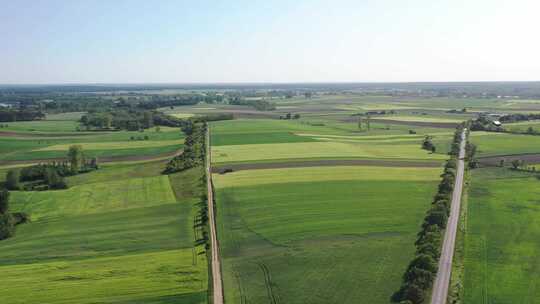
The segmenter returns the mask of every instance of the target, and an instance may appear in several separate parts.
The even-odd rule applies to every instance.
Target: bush
[[[15,169],[8,171],[6,177],[6,188],[10,190],[19,190],[20,188],[20,183],[19,185],[20,179],[20,174],[19,170]]]
[[[431,288],[432,284],[435,277],[434,273],[427,270],[415,267],[410,267],[404,275],[404,281],[411,283],[425,290]]]
[[[11,237],[14,233],[15,222],[12,215],[8,213],[4,214],[0,214],[0,240],[2,240]]]
[[[416,252],[419,256],[420,254],[427,255],[428,255],[436,259],[440,256],[440,251],[439,246],[435,246],[434,244],[430,243],[425,243],[418,247]]]
[[[14,212],[16,213],[12,213],[12,216],[14,221],[14,225],[17,225],[25,223],[30,222],[30,216],[27,214],[23,212]]]
[[[426,217],[425,220],[429,225],[436,225],[443,229],[446,227],[447,219],[448,221],[448,216],[446,210],[430,210],[430,211]]]
[[[423,289],[418,286],[414,284],[408,284],[404,286],[402,294],[402,300],[409,301],[415,304],[421,303],[423,302],[425,298],[425,294]]]

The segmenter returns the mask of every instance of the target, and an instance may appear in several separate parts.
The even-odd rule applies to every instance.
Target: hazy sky
[[[232,82],[423,81],[540,80],[540,0],[408,0],[292,1],[258,0],[234,1],[119,1],[96,1],[0,0],[0,83],[137,83]]]

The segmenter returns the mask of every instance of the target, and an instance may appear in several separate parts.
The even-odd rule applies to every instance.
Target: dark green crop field
[[[436,190],[439,169],[400,169],[371,167],[343,168],[327,168],[256,170],[215,176],[218,206],[218,226],[223,262],[225,298],[228,303],[268,303],[270,297],[278,303],[388,303],[390,296],[400,285],[402,274],[413,254],[415,236],[431,197]]]
[[[475,169],[472,175],[472,182],[469,193],[465,238],[464,243],[464,296],[463,303],[467,304],[486,303],[537,303],[540,298],[540,283],[537,279],[540,275],[540,208],[539,202],[540,192],[540,181],[534,174],[518,172],[503,168]]]

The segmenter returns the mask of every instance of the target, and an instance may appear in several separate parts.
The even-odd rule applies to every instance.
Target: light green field
[[[166,113],[177,118],[183,119],[184,118],[189,118],[195,116],[195,114],[191,113]]]
[[[364,166],[360,167],[346,166],[338,166],[334,167],[317,167],[295,168],[273,169],[257,170],[255,179],[252,170],[240,171],[224,174],[226,175],[214,174],[213,177],[214,182],[218,188],[232,187],[237,185],[248,186],[281,183],[308,182],[360,180],[367,181],[383,181],[391,179],[397,181],[430,181],[441,172],[441,168],[404,168],[382,167]]]
[[[80,119],[86,112],[65,112],[67,113],[50,114],[46,114],[46,120],[56,120],[75,121],[79,121]]]
[[[501,168],[493,169],[479,169],[473,171],[468,203],[467,228],[465,236],[464,285],[464,304],[489,303],[537,303],[540,298],[540,283],[537,279],[540,275],[540,244],[538,240],[540,236],[540,208],[538,204],[538,198],[540,194],[539,180],[531,173],[521,173]]]
[[[169,177],[158,175],[164,163],[149,163],[126,166],[107,166],[102,170],[69,178],[68,183],[73,186],[67,190],[36,192],[12,192],[12,211],[27,211],[31,216],[32,222],[18,227],[16,236],[0,242],[0,271],[4,283],[9,287],[2,293],[2,299],[10,303],[34,303],[36,298],[41,303],[189,303],[200,304],[207,303],[207,291],[208,271],[204,247],[194,245],[195,240],[201,233],[193,225],[200,196],[203,190],[200,180],[202,170],[192,170]]]
[[[396,116],[392,115],[390,116],[380,116],[374,117],[374,119],[379,118],[387,120],[405,121],[414,122],[429,122],[438,123],[436,122],[445,123],[459,123],[463,121],[464,120],[456,119],[439,117],[427,116]]]
[[[215,122],[211,124],[212,146],[282,143],[309,142],[315,141],[315,137],[325,138],[338,137],[353,139],[370,138],[396,137],[409,135],[409,130],[413,129],[418,133],[413,137],[422,138],[424,135],[447,134],[453,133],[453,129],[435,128],[428,128],[412,126],[384,124],[372,122],[370,131],[358,129],[357,121],[347,116],[335,117],[293,120],[270,120],[266,119],[248,120],[247,119],[230,121]]]
[[[33,191],[13,192],[13,199],[16,203],[16,208],[21,211],[28,212],[33,214],[33,219],[37,220],[43,217],[50,217],[64,215],[73,215],[99,213],[105,211],[113,211],[123,209],[146,207],[151,206],[174,202],[175,199],[167,176],[153,176],[155,177],[135,178],[82,185],[72,187],[66,190],[50,191]]]
[[[65,156],[70,145],[77,144],[82,145],[88,157],[133,156],[150,156],[174,151],[181,148],[183,141],[183,136],[178,128],[163,128],[159,133],[154,130],[148,130],[144,132],[123,131],[87,134],[74,133],[70,136],[44,137],[6,137],[0,138],[0,160],[29,160],[66,157]],[[149,140],[144,140],[145,135]]]
[[[504,128],[507,130],[517,132],[526,132],[528,129],[530,127],[537,132],[540,132],[540,121],[536,120],[537,121],[528,121],[520,122],[516,123],[504,124]]]
[[[176,145],[182,145],[184,141],[182,140],[168,140],[164,141],[135,141],[113,142],[90,142],[80,143],[77,145],[81,145],[84,150],[95,150],[118,149],[128,149],[147,148],[151,148],[167,146]],[[67,151],[72,144],[60,144],[58,145],[53,145],[42,148],[33,151]]]
[[[213,161],[217,163],[234,162],[241,162],[276,159],[298,159],[321,158],[367,158],[390,159],[442,160],[447,158],[447,155],[437,154],[432,154],[420,148],[420,143],[385,144],[369,142],[365,143],[327,142],[309,142],[305,143],[259,144],[220,146],[212,147]]]
[[[414,252],[414,241],[418,228],[436,190],[441,170],[408,168],[404,169],[370,167],[320,168],[261,170],[253,170],[214,176],[217,189],[218,227],[221,249],[226,303],[269,303],[269,297],[281,303],[389,303],[391,295],[400,285],[403,272]]]
[[[9,127],[5,127],[0,130],[5,131],[43,132],[75,132],[79,124],[78,122],[69,120],[60,120],[56,121],[50,120],[46,120],[42,121],[26,121],[3,123]]]
[[[484,156],[509,155],[516,154],[540,153],[540,136],[511,134],[487,132],[471,132],[471,140],[477,147],[477,156]]]

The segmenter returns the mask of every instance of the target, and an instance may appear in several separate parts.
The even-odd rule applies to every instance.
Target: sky
[[[405,82],[428,81],[540,81],[540,0],[340,0],[330,1],[306,0],[172,1],[28,0],[0,0],[0,84],[93,83],[178,83],[291,82]]]

